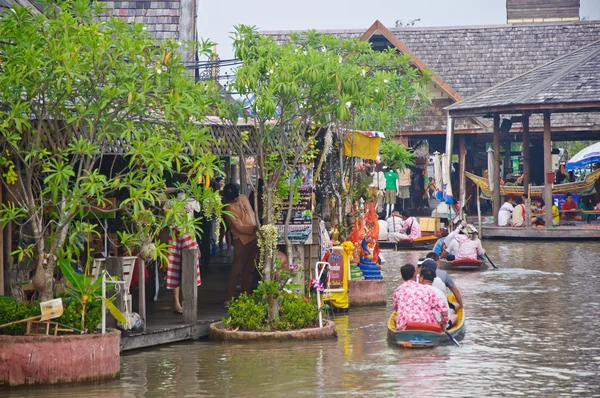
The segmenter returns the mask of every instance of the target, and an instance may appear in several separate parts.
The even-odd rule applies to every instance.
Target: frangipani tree
[[[242,109],[237,102],[221,108],[218,115],[239,134],[238,151],[242,157],[252,156],[260,161],[257,177],[264,181],[263,201],[264,206],[263,223],[259,237],[265,282],[279,282],[278,269],[273,267],[277,237],[275,223],[277,216],[275,203],[282,199],[287,199],[287,214],[284,232],[288,255],[291,259],[291,245],[287,235],[293,202],[294,188],[286,192],[287,198],[278,197],[280,186],[301,163],[311,163],[315,156],[314,145],[317,135],[326,131],[336,130],[342,142],[343,134],[353,128],[390,129],[408,114],[413,105],[424,99],[426,76],[410,67],[408,57],[391,52],[375,52],[366,41],[339,39],[314,32],[290,35],[289,41],[281,45],[271,38],[260,35],[255,28],[241,25],[235,28],[234,37],[235,54],[244,64],[236,70],[235,90],[250,107]],[[236,125],[239,115],[252,121],[253,129],[246,131]],[[269,313],[271,319],[277,316],[277,300],[272,300]]]
[[[179,52],[182,45],[173,40],[155,41],[141,24],[128,24],[117,18],[102,20],[95,18],[103,13],[101,5],[82,0],[60,2],[54,7],[48,7],[44,15],[33,15],[20,6],[0,16],[0,163],[3,184],[10,194],[11,202],[0,209],[2,226],[12,221],[20,224],[20,230],[35,242],[29,249],[37,264],[33,284],[44,300],[52,297],[55,266],[60,258],[72,260],[77,248],[75,234],[94,231],[96,226],[85,218],[90,214],[91,203],[106,204],[106,197],[119,194],[124,201],[116,204],[130,216],[131,228],[127,238],[147,248],[163,226],[173,226],[193,234],[196,225],[182,213],[184,203],[173,202],[169,211],[162,211],[167,195],[166,177],[178,174],[181,189],[197,196],[207,212],[219,212],[222,207],[218,194],[198,184],[214,174],[217,160],[210,152],[210,136],[200,124],[212,103],[215,88],[210,84],[196,84],[184,66]],[[115,156],[108,156],[108,147],[121,152],[126,166],[116,167]],[[191,50],[206,53],[212,44],[206,42]]]

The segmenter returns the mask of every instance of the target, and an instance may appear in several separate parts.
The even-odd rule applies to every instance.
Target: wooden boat
[[[396,331],[396,313],[393,313],[387,321],[388,335],[388,341],[393,344],[405,348],[433,348],[441,345],[454,344],[447,334],[441,331],[439,325],[435,324],[411,323],[407,324],[407,329],[400,331]],[[459,320],[448,332],[454,339],[459,340],[463,338],[466,331],[465,318],[464,312],[461,307],[457,313]],[[447,295],[451,303],[456,301],[453,295]]]
[[[585,177],[584,181],[574,182],[575,183],[554,184],[552,188],[552,194],[578,193],[584,195],[589,195],[595,193],[595,183],[600,177],[600,170],[596,170]],[[489,186],[489,182],[487,178],[478,176],[468,172],[465,172],[466,176],[474,182],[481,189],[482,197],[491,198],[493,194]],[[514,197],[523,195],[524,191],[524,186],[505,184],[500,186],[500,196],[510,196]],[[530,186],[530,197],[541,197],[543,194],[543,186]]]
[[[423,236],[419,238],[415,239],[408,239],[400,240],[396,245],[396,250],[432,250],[438,240],[437,236],[431,235],[433,236]]]
[[[442,268],[446,269],[469,270],[477,270],[481,268],[484,262],[477,260],[457,260],[451,261],[440,259],[440,264]]]

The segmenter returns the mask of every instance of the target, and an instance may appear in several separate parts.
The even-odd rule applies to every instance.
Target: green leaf
[[[85,293],[84,276],[76,273],[68,262],[60,262],[60,267],[62,272],[64,276],[72,285],[75,290],[81,293]]]
[[[123,324],[126,324],[127,322],[125,317],[118,308],[114,305],[110,299],[106,298],[103,297],[102,299],[104,303],[110,312],[117,321]]]

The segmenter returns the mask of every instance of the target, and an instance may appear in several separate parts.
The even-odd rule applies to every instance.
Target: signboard
[[[40,303],[41,315],[40,321],[44,321],[60,317],[63,313],[63,306],[61,298],[54,299]]]
[[[291,174],[290,180],[301,182],[298,188],[299,200],[293,205],[291,218],[289,226],[289,238],[292,244],[312,244],[312,215],[313,173],[312,166],[302,165],[297,168],[296,172]],[[284,226],[288,204],[286,200],[283,205],[280,219],[278,220],[277,227],[279,231],[279,244],[284,244]]]
[[[340,247],[334,247],[332,253],[328,259],[329,264],[330,289],[340,289],[344,288],[344,281],[346,269],[344,266],[344,262],[343,249]]]

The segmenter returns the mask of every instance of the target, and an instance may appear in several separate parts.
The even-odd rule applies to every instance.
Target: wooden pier
[[[562,226],[547,228],[523,228],[501,227],[489,225],[482,226],[482,239],[516,239],[539,240],[600,240],[600,229],[597,224],[584,224],[576,226]]]

